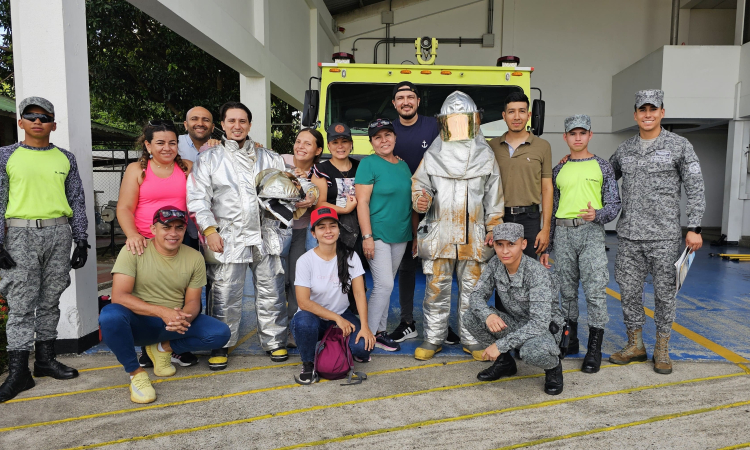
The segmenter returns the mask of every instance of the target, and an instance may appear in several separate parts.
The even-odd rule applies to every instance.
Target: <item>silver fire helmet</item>
[[[293,219],[293,215],[296,208],[295,203],[303,199],[305,196],[300,183],[293,174],[274,168],[270,168],[262,171],[257,174],[255,179],[257,192],[259,202],[263,208],[279,220],[286,226],[290,226]]]
[[[476,105],[470,96],[460,91],[454,91],[445,100],[437,117],[440,129],[441,140],[446,141],[462,141],[473,140],[479,132],[481,122],[480,117],[480,113]]]

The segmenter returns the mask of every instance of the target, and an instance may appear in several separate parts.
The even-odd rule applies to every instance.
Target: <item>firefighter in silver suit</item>
[[[423,270],[426,276],[426,288],[423,306],[425,340],[415,351],[415,359],[429,360],[441,349],[448,332],[453,274],[456,271],[459,291],[458,310],[459,335],[465,351],[480,361],[484,349],[470,333],[464,324],[463,319],[469,308],[470,295],[486,263],[494,253],[491,246],[493,226],[503,222],[504,200],[499,168],[492,151],[480,130],[480,114],[473,100],[462,91],[455,91],[447,97],[437,118],[440,126],[440,139],[436,139],[427,150],[421,163],[413,176],[412,195],[414,211],[427,214],[418,229],[418,255],[423,259]]]

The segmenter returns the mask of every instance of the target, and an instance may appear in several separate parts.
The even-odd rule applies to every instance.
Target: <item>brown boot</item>
[[[657,332],[656,342],[652,359],[654,362],[654,372],[661,374],[672,374],[672,366],[669,354],[668,346],[670,337],[670,333]]]
[[[627,331],[628,339],[628,343],[625,348],[611,355],[609,359],[612,363],[623,365],[632,362],[647,360],[647,355],[642,338],[642,329],[637,329]]]

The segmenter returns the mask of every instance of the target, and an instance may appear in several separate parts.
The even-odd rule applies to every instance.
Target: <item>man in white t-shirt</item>
[[[326,206],[313,211],[311,215],[311,232],[318,242],[319,246],[302,255],[297,261],[295,283],[299,311],[295,314],[291,324],[291,329],[296,341],[303,364],[301,375],[294,377],[299,384],[310,384],[317,381],[318,377],[314,370],[315,347],[328,328],[335,324],[342,329],[344,336],[348,338],[350,348],[356,362],[369,362],[369,355],[375,344],[375,338],[368,326],[367,317],[368,312],[364,284],[364,270],[357,254],[344,245],[337,245],[340,233],[338,214]],[[349,305],[348,292],[353,291],[359,314],[359,318],[348,309]],[[347,261],[346,271],[342,274],[339,269],[339,259]]]

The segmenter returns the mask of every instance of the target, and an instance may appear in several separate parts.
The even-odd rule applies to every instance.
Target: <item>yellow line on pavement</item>
[[[199,398],[181,401],[130,408],[100,413],[91,414],[68,418],[8,427],[0,428],[0,433],[10,431],[22,429],[53,425],[90,419],[111,416],[140,411],[164,408],[167,407],[206,402],[221,399],[236,397],[271,391],[300,387],[297,383],[285,385],[251,390],[234,393]],[[388,374],[435,367],[473,362],[473,358],[450,362],[413,366],[397,369],[393,369],[369,373],[369,376]],[[297,365],[298,362],[284,365]],[[270,367],[282,367],[283,365],[278,365]],[[516,377],[517,380],[526,377]],[[201,375],[190,377],[191,378],[199,377]],[[483,384],[480,382],[471,385]],[[206,374],[203,376],[209,376],[212,374]],[[462,384],[456,387],[464,387]],[[121,386],[126,387],[129,385],[122,385]],[[248,371],[247,368],[242,371]]]
[[[254,329],[243,337],[233,346],[229,348],[228,353],[231,354],[234,350],[253,336],[257,333],[257,329]]]
[[[396,427],[379,429],[352,435],[298,444],[290,446],[277,448],[276,450],[287,450],[299,448],[316,446],[347,441],[392,432],[400,431],[434,425],[454,422],[510,412],[541,408],[585,400],[660,388],[699,382],[716,380],[739,376],[747,376],[743,371],[731,374],[685,380],[644,386],[614,391],[610,391],[565,399],[561,399],[488,411],[441,419],[436,419],[418,422]],[[215,428],[221,424],[207,427]],[[238,423],[246,423],[242,421],[234,421]],[[120,441],[111,443],[120,443]]]
[[[275,417],[279,417],[308,412],[366,403],[383,400],[407,397],[430,393],[448,391],[468,387],[474,387],[480,385],[507,382],[517,380],[541,377],[545,374],[534,374],[521,376],[505,378],[491,382],[477,382],[447,386],[384,396],[368,398],[318,406],[286,411],[227,422],[165,432],[149,435],[123,439],[112,441],[75,447],[75,449],[93,448],[128,442],[152,439],[160,437],[183,434],[238,424],[248,423]],[[393,373],[416,369],[471,362],[474,360],[464,360],[446,363],[442,363],[387,370],[382,373]],[[602,366],[603,368],[621,367],[613,364]],[[581,372],[577,369],[564,371],[564,373]],[[373,372],[369,376],[383,374],[380,372]],[[279,388],[294,387],[300,387],[296,384]],[[33,424],[31,426],[41,426],[47,423]],[[721,378],[726,376],[710,377],[705,379]],[[744,375],[744,373],[737,373],[730,376]],[[148,409],[147,408],[133,408],[137,410]],[[21,428],[29,426],[16,427]]]
[[[732,408],[742,406],[750,405],[750,400],[738,402],[711,407],[697,409],[678,413],[656,416],[647,419],[606,427],[572,433],[564,435],[541,439],[503,447],[496,450],[508,450],[538,445],[578,437],[585,436],[637,426],[683,417]],[[740,447],[728,447],[731,448],[742,448]]]
[[[728,450],[741,449],[750,447],[750,442],[746,442],[748,443],[744,443],[731,446],[724,447],[718,450]]]
[[[233,374],[285,367],[299,365],[298,361],[292,363],[278,364],[249,368],[228,370],[178,377],[158,378],[150,382],[153,384],[185,380]],[[128,388],[129,384],[118,385],[68,392],[59,393],[39,396],[13,399],[4,403],[8,404],[24,402],[82,394],[122,388]]]
[[[98,367],[83,369],[78,369],[78,373],[93,371],[103,370],[108,369],[120,368],[123,366],[119,365],[114,365],[110,366],[106,366]]]
[[[677,323],[673,323],[672,329],[680,334],[726,359],[731,362],[736,363],[746,363],[750,361],[730,350],[694,332]],[[621,301],[621,297],[619,293],[607,287],[606,290],[607,294],[620,301]],[[644,306],[645,315],[653,319],[654,317],[654,311]]]

